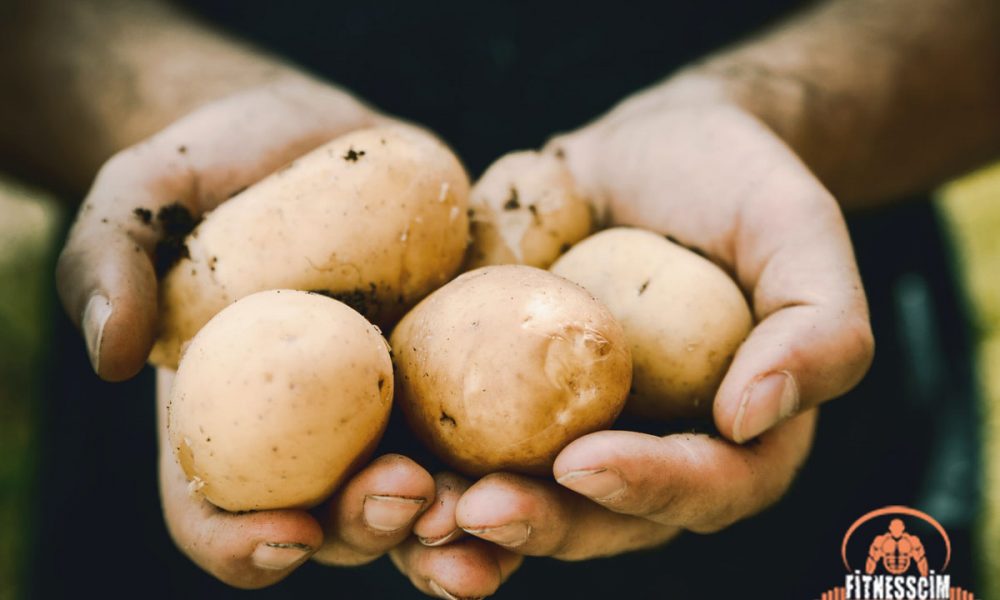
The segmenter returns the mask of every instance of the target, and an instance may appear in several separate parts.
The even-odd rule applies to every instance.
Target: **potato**
[[[281,288],[318,291],[345,302],[385,329],[421,298],[449,280],[461,265],[468,236],[467,200],[469,181],[459,161],[440,141],[414,127],[388,126],[349,133],[313,151],[211,211],[186,240],[186,254],[161,281],[160,333],[151,357],[152,363],[175,368],[182,347],[211,317],[233,301],[257,291]]]
[[[521,264],[546,268],[563,252],[590,233],[593,225],[591,207],[577,191],[571,175],[562,160],[552,155],[531,151],[523,151],[506,155],[494,163],[483,175],[470,192],[471,240],[463,270],[497,264]]]
[[[257,292],[238,301],[218,314],[194,337],[179,366],[168,405],[168,434],[180,464],[195,490],[216,506],[231,511],[310,507],[327,498],[352,470],[369,457],[387,425],[393,394],[392,370],[388,347],[378,330],[350,307],[321,295],[291,290]]]
[[[503,469],[538,475],[550,473],[555,456],[571,441],[587,433],[610,426],[624,405],[631,378],[631,358],[622,329],[607,309],[581,288],[544,270],[510,265],[482,268],[465,274],[430,295],[401,320],[391,338],[396,369],[398,401],[412,430],[444,461],[468,475],[479,475]]]
[[[710,414],[715,393],[736,351],[752,327],[752,316],[741,291],[725,272],[708,260],[656,234],[638,229],[616,228],[600,232],[578,244],[550,267],[553,272],[581,285],[603,302],[623,326],[631,348],[634,365],[633,389],[626,407],[628,413],[646,417],[661,418],[704,416]]]

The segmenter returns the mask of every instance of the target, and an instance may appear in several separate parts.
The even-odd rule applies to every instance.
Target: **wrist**
[[[726,103],[747,113],[765,125],[797,154],[810,169],[823,179],[833,177],[834,165],[844,157],[835,155],[839,146],[828,142],[835,138],[834,130],[846,126],[847,110],[851,107],[845,98],[833,99],[816,83],[796,75],[794,69],[785,69],[750,55],[737,54],[733,56],[725,55],[698,64],[679,74],[677,78],[700,81],[700,86],[711,90]]]

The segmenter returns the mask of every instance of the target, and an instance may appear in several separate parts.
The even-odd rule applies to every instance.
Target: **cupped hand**
[[[706,255],[732,275],[750,301],[756,325],[735,356],[713,403],[713,419],[721,435],[683,434],[659,436],[627,431],[601,431],[573,441],[558,457],[552,470],[556,483],[504,473],[491,474],[470,486],[456,506],[456,522],[465,532],[517,552],[573,560],[616,554],[665,543],[682,531],[713,532],[767,508],[785,494],[812,445],[818,405],[851,389],[863,376],[872,360],[873,344],[866,303],[845,222],[834,198],[773,131],[703,81],[683,76],[665,86],[632,97],[604,117],[578,131],[555,138],[545,149],[564,159],[582,192],[592,200],[605,225],[634,225],[668,235]]]
[[[156,332],[157,304],[156,248],[170,233],[171,221],[159,219],[160,211],[186,211],[194,219],[288,162],[332,138],[352,130],[392,121],[337,90],[298,75],[208,104],[141,143],[118,153],[103,166],[80,210],[59,261],[56,284],[69,315],[81,326],[95,371],[106,380],[128,379],[144,365]],[[175,543],[199,566],[231,586],[259,588],[281,580],[309,558],[331,565],[350,566],[371,562],[407,539],[418,516],[435,506],[435,480],[414,461],[399,455],[382,455],[352,477],[322,507],[312,510],[276,510],[234,514],[218,509],[192,492],[167,442],[163,412],[174,373],[161,369],[158,373],[158,402],[161,414],[160,483],[165,520]],[[484,595],[496,587],[496,549],[470,539],[463,555],[486,567]],[[421,544],[395,562],[418,581],[427,557]],[[475,591],[483,588],[473,567],[458,583],[445,576],[443,585]],[[458,546],[444,552],[453,557]]]

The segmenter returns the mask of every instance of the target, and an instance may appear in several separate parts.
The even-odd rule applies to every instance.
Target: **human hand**
[[[597,432],[574,441],[557,458],[552,472],[559,485],[505,473],[491,474],[471,486],[456,506],[456,522],[468,533],[527,555],[545,555],[573,561],[662,544],[682,531],[714,532],[762,510],[782,497],[811,448],[818,404],[849,390],[866,372],[873,350],[867,307],[843,218],[834,199],[780,139],[749,114],[721,96],[706,95],[698,82],[682,81],[635,97],[593,124],[552,141],[546,150],[564,158],[582,192],[594,200],[606,223],[638,226],[667,234],[700,251],[728,271],[749,297],[757,324],[736,355],[714,401],[714,421],[723,438],[700,434],[651,435],[624,431]]]
[[[154,218],[162,208],[179,202],[194,218],[306,151],[350,130],[391,121],[334,89],[296,75],[208,104],[140,144],[120,152],[103,167],[83,205],[60,260],[57,277],[61,295],[70,315],[82,326],[96,372],[107,380],[128,378],[144,364],[155,334],[157,283],[154,262],[156,245],[170,231]],[[379,457],[345,483],[324,506],[313,511],[283,510],[232,515],[189,493],[187,482],[161,429],[166,426],[161,416],[160,484],[166,523],[176,543],[195,563],[224,582],[239,587],[261,587],[277,582],[310,557],[329,565],[358,565],[375,559],[407,537],[417,516],[432,506],[435,497],[434,478],[418,464],[398,454]],[[162,412],[173,372],[159,371],[158,400]],[[423,559],[420,551],[408,553],[415,562]],[[405,570],[411,561],[397,562]]]

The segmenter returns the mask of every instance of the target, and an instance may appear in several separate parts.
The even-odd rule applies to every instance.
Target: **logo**
[[[846,572],[843,586],[834,588],[822,595],[820,600],[975,600],[973,594],[954,585],[946,571],[951,558],[952,547],[948,534],[938,521],[924,512],[904,506],[889,506],[869,512],[853,523],[845,534],[841,547],[841,556]]]

